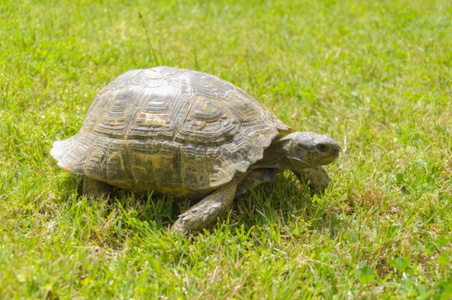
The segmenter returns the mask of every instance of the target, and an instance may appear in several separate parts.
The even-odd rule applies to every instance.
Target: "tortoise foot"
[[[311,168],[303,169],[298,172],[294,172],[295,174],[302,183],[306,183],[309,187],[312,194],[323,195],[329,184],[331,180],[328,174],[324,168],[320,166]]]
[[[234,180],[229,183],[205,197],[205,198],[179,216],[172,228],[174,232],[181,234],[198,231],[211,225],[227,211],[231,208],[238,183]]]

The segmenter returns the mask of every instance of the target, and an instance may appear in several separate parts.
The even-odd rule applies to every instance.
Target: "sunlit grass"
[[[291,299],[316,298],[448,299],[452,297],[452,212],[452,73],[452,3],[446,0],[386,1],[133,1],[76,1],[62,2],[5,0],[0,6],[0,298],[112,298],[116,299],[181,298]],[[246,90],[285,122],[298,130],[308,130],[330,135],[341,143],[344,151],[336,163],[328,167],[333,183],[325,196],[311,198],[290,173],[284,173],[272,184],[236,201],[232,213],[215,227],[189,238],[176,237],[169,230],[179,211],[188,207],[171,199],[121,192],[107,202],[90,202],[78,195],[80,178],[59,170],[49,154],[52,142],[75,134],[81,126],[87,107],[98,91],[114,78],[127,70],[151,67],[165,65],[199,70],[216,75]]]

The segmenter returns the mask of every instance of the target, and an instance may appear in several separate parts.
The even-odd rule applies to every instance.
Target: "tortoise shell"
[[[82,127],[76,135],[68,139],[54,142],[51,154],[58,162],[58,166],[67,171],[101,181],[120,188],[136,191],[152,190],[162,193],[170,193],[177,197],[200,198],[228,182],[236,175],[244,173],[253,164],[262,159],[264,151],[276,136],[293,131],[293,129],[283,123],[274,115],[241,89],[212,75],[200,72],[169,67],[157,67],[152,69],[132,70],[118,77],[99,92],[88,110]]]

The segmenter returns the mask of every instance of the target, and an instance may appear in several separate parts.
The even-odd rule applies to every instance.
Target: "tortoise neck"
[[[281,170],[284,169],[291,169],[291,165],[287,158],[291,141],[290,140],[277,138],[272,143],[264,152],[263,158],[259,164],[268,168],[276,168]]]

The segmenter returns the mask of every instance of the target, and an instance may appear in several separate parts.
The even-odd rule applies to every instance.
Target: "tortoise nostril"
[[[328,150],[328,146],[326,144],[320,143],[322,144],[319,144],[316,146],[319,151],[322,152],[326,152]]]

